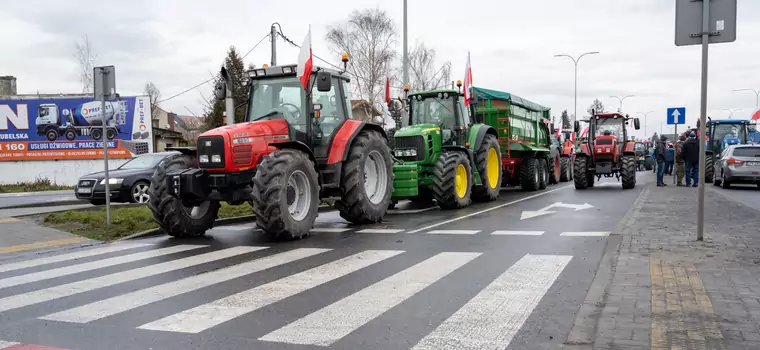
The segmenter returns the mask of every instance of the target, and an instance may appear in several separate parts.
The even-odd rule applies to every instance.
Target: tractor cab
[[[620,113],[592,113],[591,117],[583,122],[589,123],[587,140],[581,146],[574,165],[575,174],[586,174],[582,178],[576,177],[575,185],[578,190],[593,186],[594,178],[600,179],[602,176],[622,179],[623,188],[627,189],[635,187],[636,156],[635,149],[635,142],[629,138],[627,130],[628,125],[632,120],[634,128],[638,130],[640,126],[638,118],[631,118]],[[580,121],[576,121],[574,126],[577,133],[580,129]]]
[[[409,125],[435,127],[439,127],[443,145],[465,145],[466,141],[466,128],[469,124],[469,116],[467,108],[464,103],[464,97],[459,91],[453,90],[436,90],[410,94],[408,98],[409,100]]]

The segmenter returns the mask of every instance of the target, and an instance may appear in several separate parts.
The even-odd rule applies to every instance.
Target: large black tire
[[[714,159],[712,154],[706,154],[705,157],[705,183],[713,182],[714,176]]]
[[[92,140],[101,140],[103,136],[102,130],[97,128],[92,128],[90,132],[90,136],[94,139]]]
[[[393,185],[393,162],[387,140],[377,131],[366,130],[359,133],[352,142],[347,160],[343,163],[341,183],[341,199],[336,201],[335,205],[343,219],[355,224],[380,223],[387,212],[392,199]],[[365,168],[369,164],[378,177],[377,185],[373,193],[367,193]]]
[[[282,149],[267,154],[258,166],[253,180],[254,184],[252,195],[253,203],[253,212],[256,218],[256,225],[276,239],[297,239],[308,235],[318,214],[319,196],[319,186],[318,177],[314,164],[305,153],[294,149]],[[302,210],[296,213],[290,213],[289,208],[290,202],[296,200],[300,196],[305,196],[305,201]],[[300,190],[294,186],[294,181],[296,186],[301,186]]]
[[[435,199],[439,207],[443,209],[457,209],[466,207],[471,203],[472,181],[472,170],[467,156],[460,152],[443,152],[439,158],[436,164],[433,172],[434,182],[433,190]],[[456,174],[457,168],[461,165],[465,169],[466,175],[465,191],[463,195],[457,193],[456,186],[457,179]]]
[[[576,157],[574,164],[574,170],[573,168],[574,175],[577,174],[574,178],[574,182],[575,188],[580,190],[585,189],[589,186],[588,182],[589,177],[587,175],[587,158],[582,156],[578,156],[580,157]]]
[[[46,131],[46,136],[47,140],[52,142],[57,140],[58,136],[59,136],[57,131],[53,129],[48,129],[50,130]]]
[[[537,158],[526,158],[522,163],[520,171],[520,183],[522,191],[534,191],[538,190],[540,185],[541,169]]]
[[[571,167],[570,158],[568,157],[562,157],[560,161],[560,181],[563,182],[567,182],[571,180],[572,178],[571,173],[572,169]]]
[[[478,150],[475,153],[475,157],[476,167],[480,175],[482,185],[474,186],[472,190],[472,199],[476,201],[483,202],[496,200],[499,196],[502,179],[501,155],[498,141],[495,136],[487,134]],[[489,171],[489,167],[493,167],[497,168],[497,179],[492,179],[488,177]],[[493,151],[495,155],[496,162],[489,164],[489,153]]]
[[[548,166],[549,176],[549,184],[551,185],[560,183],[561,173],[561,158],[558,153],[553,159],[548,161],[549,167]]]
[[[203,205],[208,207],[204,211],[199,209],[200,213],[195,216],[191,215],[192,208],[185,207],[179,199],[170,195],[166,182],[167,173],[175,170],[195,168],[195,160],[186,155],[182,155],[161,162],[154,172],[151,182],[149,192],[150,199],[148,205],[154,220],[168,234],[175,237],[188,237],[201,236],[208,230],[212,228],[220,207],[220,203],[216,201],[206,201]]]
[[[636,163],[635,156],[627,155],[623,155],[621,161],[621,180],[623,189],[633,189],[636,184]]]
[[[539,183],[539,190],[541,190],[546,189],[549,183],[550,177],[549,172],[548,163],[546,159],[539,159],[540,172]]]

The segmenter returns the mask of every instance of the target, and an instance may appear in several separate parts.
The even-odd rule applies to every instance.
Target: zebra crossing
[[[28,316],[46,322],[46,327],[54,330],[56,323],[107,326],[111,318],[162,302],[174,300],[201,290],[244,278],[259,281],[260,274],[278,268],[300,268],[273,280],[264,279],[242,290],[236,289],[222,297],[192,301],[193,305],[182,310],[171,309],[167,314],[129,328],[136,332],[166,332],[189,335],[210,332],[221,326],[293,297],[307,294],[320,287],[360,274],[382,263],[395,262],[410,251],[392,249],[376,250],[370,249],[344,252],[339,249],[309,247],[286,249],[264,246],[239,246],[223,248],[200,244],[181,244],[168,247],[136,242],[123,242],[57,255],[0,265],[0,313],[19,312],[30,306],[45,304],[44,314]],[[489,253],[445,251],[388,264],[395,269],[385,274],[366,276],[371,282],[356,286],[357,290],[337,300],[329,300],[315,309],[287,320],[277,328],[255,337],[257,341],[300,345],[331,346],[423,291],[436,289],[440,282],[467,266],[478,268],[479,260]],[[459,349],[482,348],[505,349],[521,329],[533,311],[573,259],[571,255],[545,255],[525,254],[484,284],[479,292],[430,332],[420,335],[414,349]],[[93,292],[160,275],[173,277],[149,286],[121,291],[117,288],[109,288],[113,295],[101,298],[62,299],[77,295],[103,295]],[[476,234],[475,230],[438,230],[437,234],[463,235]],[[213,266],[225,261],[222,268],[205,268],[199,273],[180,273],[191,267]],[[529,231],[513,231],[523,235],[537,235]],[[439,293],[456,293],[448,288]],[[141,262],[152,262],[142,266],[136,266]]]

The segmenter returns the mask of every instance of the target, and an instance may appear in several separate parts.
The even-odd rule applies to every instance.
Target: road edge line
[[[501,204],[490,208],[485,209],[459,217],[441,222],[436,224],[430,225],[407,232],[409,234],[411,234],[426,230],[443,225],[460,220],[498,209],[514,204],[531,199],[551,193],[564,189],[571,187],[573,185],[567,185],[562,187],[546,191],[533,195],[510,202]]]
[[[79,236],[74,236],[65,238],[24,244],[2,247],[0,247],[0,254],[10,254],[23,252],[37,249],[48,248],[55,248],[55,247],[81,243],[88,241],[89,239],[85,237]]]

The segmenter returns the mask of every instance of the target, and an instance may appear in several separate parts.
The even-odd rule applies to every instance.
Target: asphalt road
[[[498,201],[476,204],[464,210],[442,211],[405,205],[392,213],[382,225],[350,227],[333,212],[321,214],[312,236],[299,241],[279,242],[270,240],[250,224],[215,228],[202,238],[183,240],[160,237],[59,252],[42,256],[25,255],[0,265],[0,341],[80,349],[368,349],[555,349],[565,340],[594,277],[610,233],[627,212],[642,189],[622,190],[618,182],[579,192],[568,184],[555,185],[541,192],[504,191]],[[652,181],[652,173],[641,172],[639,182]]]
[[[760,211],[760,189],[755,185],[733,185],[730,189],[725,189],[717,187],[713,187],[715,191],[734,200],[738,201],[746,205],[756,209]]]

